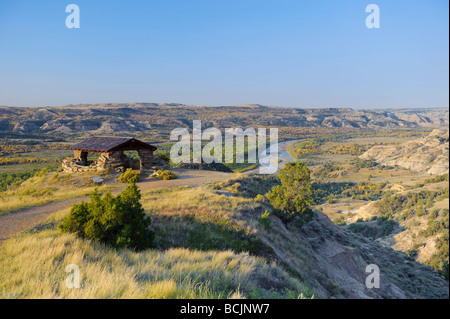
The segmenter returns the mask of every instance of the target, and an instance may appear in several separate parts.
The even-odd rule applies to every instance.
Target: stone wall
[[[81,160],[82,159],[68,158],[63,160],[62,165],[63,171],[66,172],[70,173],[77,172],[94,172],[101,171],[101,169],[98,169],[96,161],[91,161],[91,163],[88,162],[89,165],[84,166]]]
[[[139,158],[140,156],[141,166],[141,170],[152,171],[160,170],[169,168],[169,167],[166,161],[157,156],[153,155],[153,151],[145,149],[143,150],[138,150]]]
[[[138,150],[138,152],[141,162],[141,168],[144,169],[150,170],[152,168],[153,160],[153,152],[150,150],[145,149],[143,150]]]
[[[81,158],[68,158],[63,160],[62,165],[63,171],[71,173],[76,172],[122,172],[129,167],[133,169],[141,169],[141,171],[154,171],[169,168],[167,162],[158,157],[153,155],[153,152],[145,150],[139,150],[140,160],[128,158],[123,152],[102,153],[98,159],[94,161],[88,161]],[[77,153],[73,152],[77,155],[81,156],[81,152]]]
[[[74,151],[74,158],[68,158],[63,160],[62,165],[63,171],[71,173],[76,172],[100,172],[104,171],[111,172],[115,167],[120,166],[121,163],[117,163],[114,159],[110,157],[108,153],[102,153],[97,160],[91,161],[87,161],[87,153],[79,151]]]

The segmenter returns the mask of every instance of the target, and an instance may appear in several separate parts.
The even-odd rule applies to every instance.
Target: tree
[[[299,162],[286,163],[280,174],[281,185],[272,188],[266,196],[273,207],[281,213],[280,217],[282,217],[286,222],[297,216],[311,215],[312,211],[309,207],[312,203],[312,190],[310,182],[310,171],[305,165]]]
[[[72,208],[70,213],[59,226],[62,231],[76,233],[79,237],[90,239],[97,242],[101,242],[119,248],[130,248],[140,250],[151,247],[154,237],[154,233],[148,229],[151,223],[150,219],[145,213],[140,202],[141,194],[135,183],[131,183],[125,190],[115,197],[108,191],[102,198],[96,190],[91,195],[91,201],[87,203],[75,204]]]

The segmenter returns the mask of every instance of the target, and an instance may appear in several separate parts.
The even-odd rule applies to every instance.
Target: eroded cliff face
[[[354,299],[379,298],[397,299],[412,298],[448,298],[449,294],[448,283],[428,266],[419,263],[405,253],[397,251],[383,245],[376,241],[354,234],[332,223],[326,215],[316,210],[312,221],[304,224],[300,227],[294,222],[285,225],[276,217],[271,220],[272,224],[271,230],[266,234],[260,232],[259,236],[263,242],[272,248],[278,259],[296,271],[313,289],[322,298],[350,298]],[[376,265],[380,272],[380,288],[368,288],[365,281],[372,271],[366,272],[368,265]]]
[[[416,172],[427,173],[435,175],[441,175],[449,172],[449,131],[437,130],[433,130],[428,136],[396,145],[381,145],[373,147],[360,156],[361,159],[372,159],[381,164],[389,166],[398,166],[406,168]]]
[[[243,106],[225,106],[217,107],[143,103],[113,103],[105,104],[70,105],[61,107],[41,108],[17,107],[0,107],[0,131],[12,130],[17,133],[50,133],[75,134],[81,131],[92,134],[122,132],[137,132],[152,129],[170,129],[192,125],[192,120],[201,119],[203,124],[207,127],[213,126],[217,128],[259,126],[297,127],[348,128],[383,129],[420,128],[433,128],[449,125],[449,113],[447,109],[428,109],[424,110],[410,109],[374,110],[355,110],[347,108],[334,108],[312,109],[273,107],[257,105]]]

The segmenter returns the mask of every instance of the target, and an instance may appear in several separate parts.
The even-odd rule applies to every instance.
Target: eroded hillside
[[[433,130],[428,136],[396,145],[381,145],[373,147],[359,157],[365,160],[375,160],[377,163],[388,166],[398,166],[406,168],[416,172],[424,172],[430,174],[434,174],[441,175],[449,172],[449,131]]]
[[[106,104],[71,105],[60,107],[39,108],[25,107],[0,107],[0,132],[12,132],[24,134],[37,133],[64,135],[95,134],[115,134],[122,133],[133,134],[144,131],[157,130],[165,137],[172,129],[179,127],[191,127],[193,120],[202,120],[204,127],[254,127],[258,126],[271,127],[321,127],[325,128],[374,129],[423,128],[438,127],[448,125],[449,114],[447,109],[432,109],[420,110],[416,109],[388,110],[355,110],[347,108],[310,109],[294,108],[272,107],[257,105],[229,106],[208,107],[204,106],[189,106],[174,104],[137,103],[129,104],[112,103]]]
[[[284,264],[306,281],[321,298],[446,298],[448,294],[448,283],[443,279],[430,267],[417,262],[412,257],[405,253],[394,249],[370,238],[355,233],[345,228],[336,225],[324,214],[316,209],[313,220],[303,223],[295,220],[286,224],[271,213],[271,225],[270,230],[259,226],[257,232],[259,238],[267,245],[272,248],[279,261]],[[267,189],[269,185],[260,178],[255,176],[239,180],[232,180],[222,186],[241,196],[252,196]],[[365,271],[368,264],[375,264],[381,269],[381,284],[380,289],[367,289],[365,283],[367,275]],[[270,210],[270,206],[261,203],[261,211]]]

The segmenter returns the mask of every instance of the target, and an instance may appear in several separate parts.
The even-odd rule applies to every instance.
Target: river
[[[274,174],[279,170],[283,168],[286,163],[295,161],[295,159],[289,154],[288,150],[291,145],[300,140],[299,139],[295,140],[290,140],[282,142],[277,143],[273,145],[266,149],[266,154],[270,154],[273,153],[277,155],[270,155],[260,160],[260,166],[254,169],[244,172],[248,174],[250,173],[265,174]],[[267,165],[270,163],[271,161],[271,165]],[[274,164],[278,162],[278,165]]]

